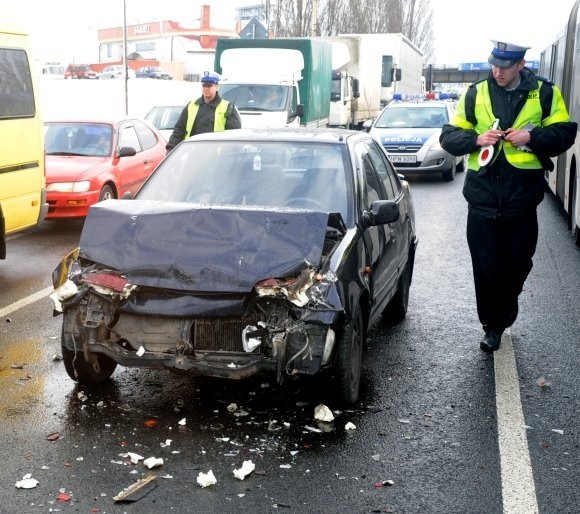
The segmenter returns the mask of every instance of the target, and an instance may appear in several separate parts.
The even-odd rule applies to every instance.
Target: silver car
[[[394,101],[387,105],[371,126],[370,132],[383,146],[387,152],[391,161],[399,173],[410,174],[441,174],[444,180],[450,181],[454,179],[456,171],[464,171],[466,164],[466,156],[456,157],[445,151],[439,144],[439,137],[443,125],[449,121],[453,113],[454,104],[448,101],[436,100],[418,101]]]

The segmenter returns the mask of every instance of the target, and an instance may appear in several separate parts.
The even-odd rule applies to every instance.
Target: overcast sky
[[[565,25],[574,0],[449,0],[430,0],[434,13],[434,63],[451,65],[463,62],[485,62],[491,50],[491,39],[507,39],[531,47],[526,57],[530,59],[539,59],[540,53],[545,47]],[[37,48],[41,49],[46,59],[60,59],[64,61],[96,60],[97,52],[96,28],[123,26],[123,0],[101,0],[90,2],[78,0],[18,0],[10,5],[22,16],[29,15],[27,20]],[[174,20],[186,27],[197,27],[199,23],[200,7],[204,3],[212,6],[211,25],[234,29],[233,22],[234,6],[253,4],[251,0],[164,0],[160,2],[146,2],[142,0],[125,0],[128,24],[164,19]],[[0,17],[8,10],[4,4],[0,9]]]

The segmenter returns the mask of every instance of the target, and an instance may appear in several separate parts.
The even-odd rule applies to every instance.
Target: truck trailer
[[[361,129],[364,121],[374,119],[391,99],[395,93],[420,93],[422,89],[422,76],[423,54],[410,40],[400,33],[385,33],[383,34],[345,34],[334,36],[324,36],[315,39],[333,44],[333,63],[329,125]]]
[[[332,45],[328,42],[315,39],[301,38],[279,38],[277,39],[218,39],[215,53],[214,70],[222,76],[220,83],[220,96],[227,100],[234,102],[240,113],[243,128],[298,126],[328,126],[329,121],[332,68]]]

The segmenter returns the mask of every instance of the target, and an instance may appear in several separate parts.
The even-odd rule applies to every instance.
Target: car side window
[[[364,186],[362,191],[363,197],[363,209],[369,209],[374,201],[386,198],[386,194],[382,183],[370,157],[367,144],[361,142],[355,146],[355,153],[364,177]]]
[[[136,120],[134,122],[134,127],[138,137],[141,144],[141,148],[144,150],[154,147],[157,143],[157,139],[155,135],[151,129],[144,124]]]
[[[133,124],[121,126],[119,133],[119,148],[126,147],[131,147],[135,149],[138,154],[141,150],[141,147],[138,136]]]
[[[369,155],[386,191],[388,199],[395,199],[401,190],[402,187],[395,171],[392,165],[382,150],[374,140],[368,140],[367,143]]]

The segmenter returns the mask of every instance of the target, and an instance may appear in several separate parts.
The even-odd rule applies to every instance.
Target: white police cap
[[[523,59],[525,55],[525,53],[530,47],[502,41],[496,41],[492,40],[494,47],[491,54],[488,59],[488,62],[493,65],[499,67],[508,67],[512,66]]]
[[[203,83],[209,83],[218,84],[220,79],[220,76],[216,73],[212,71],[204,71],[200,81]]]

